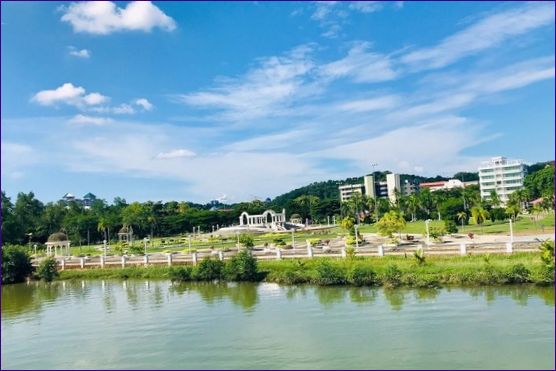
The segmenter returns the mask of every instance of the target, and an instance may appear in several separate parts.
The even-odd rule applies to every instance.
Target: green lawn
[[[521,233],[525,232],[536,233],[550,233],[554,231],[554,214],[549,214],[544,216],[540,216],[537,222],[531,220],[531,216],[527,215],[519,216],[517,221],[513,225],[513,229],[514,233]],[[509,221],[504,221],[494,222],[488,221],[481,226],[474,224],[467,225],[462,228],[461,224],[458,228],[459,233],[467,233],[472,232],[476,234],[509,234]],[[424,234],[426,229],[424,221],[419,220],[415,222],[408,222],[405,228],[400,232],[413,234],[415,233]],[[372,225],[363,225],[359,228],[362,233],[377,233],[376,225]],[[444,225],[444,221],[431,220],[430,226],[436,226],[440,227]]]
[[[153,239],[153,244],[147,244],[147,253],[155,253],[167,251],[188,251],[189,247],[189,242],[188,237],[176,236],[170,237],[157,237]],[[207,249],[213,247],[216,249],[234,249],[237,245],[237,239],[236,235],[221,239],[215,238],[211,239],[208,235],[203,235],[201,239],[191,238],[191,248],[196,250]],[[327,230],[307,232],[303,231],[299,232],[295,232],[295,239],[296,245],[308,239],[317,238],[324,240],[336,238],[342,231],[338,226]],[[292,240],[292,233],[268,233],[266,234],[252,234],[254,240],[255,246],[262,246],[266,243],[271,244],[275,238],[282,238],[286,244],[291,244]],[[90,246],[72,246],[71,250],[73,256],[84,255],[89,255],[93,256],[102,254],[102,245],[92,245]],[[134,241],[135,246],[143,246],[143,240],[139,239]],[[216,232],[213,236],[217,236]]]

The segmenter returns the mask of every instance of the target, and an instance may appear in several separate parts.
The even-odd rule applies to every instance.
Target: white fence
[[[374,256],[379,257],[383,256],[410,255],[421,248],[425,255],[446,255],[491,254],[503,253],[508,254],[516,252],[537,252],[541,242],[535,241],[518,242],[474,243],[467,242],[438,244],[429,245],[419,244],[401,246],[364,244],[353,250],[354,256]],[[167,254],[159,253],[143,255],[131,255],[117,256],[113,255],[86,257],[57,257],[58,267],[63,269],[108,268],[138,266],[165,265],[169,266],[178,265],[194,265],[202,259],[208,256],[225,261],[238,253],[237,249],[229,251],[217,250],[210,250],[188,253],[171,253]],[[349,250],[341,246],[311,246],[308,242],[302,247],[298,245],[294,248],[286,249],[269,248],[265,249],[254,249],[251,254],[260,260],[324,257],[347,258]]]

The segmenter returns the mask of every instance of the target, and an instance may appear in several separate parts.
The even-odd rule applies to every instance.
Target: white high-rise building
[[[485,161],[479,169],[480,186],[481,198],[488,199],[492,191],[495,190],[503,204],[509,200],[510,194],[519,189],[523,188],[523,184],[526,173],[525,164],[520,160],[510,160],[500,156],[491,158],[489,161]]]

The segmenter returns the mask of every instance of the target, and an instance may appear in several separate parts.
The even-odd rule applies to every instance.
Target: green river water
[[[131,280],[127,281],[94,280],[6,285],[2,287],[1,369],[101,369],[211,369],[240,368],[355,369],[359,368],[382,369],[542,368],[555,369],[554,288],[528,286],[428,289],[396,289],[339,287],[281,286],[274,284],[173,284],[168,281]]]

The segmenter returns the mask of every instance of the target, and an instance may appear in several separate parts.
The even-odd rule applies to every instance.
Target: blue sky
[[[498,154],[532,163],[554,159],[554,3],[510,3],[316,2],[170,3],[158,2],[2,3],[1,49],[2,75],[2,188],[9,196],[32,190],[41,200],[57,200],[68,191],[80,196],[89,191],[109,201],[118,195],[129,200],[182,200],[206,202],[214,198],[234,202],[274,196],[314,181],[358,176],[372,171],[371,163],[378,163],[376,170],[432,175],[475,170],[481,161]]]

